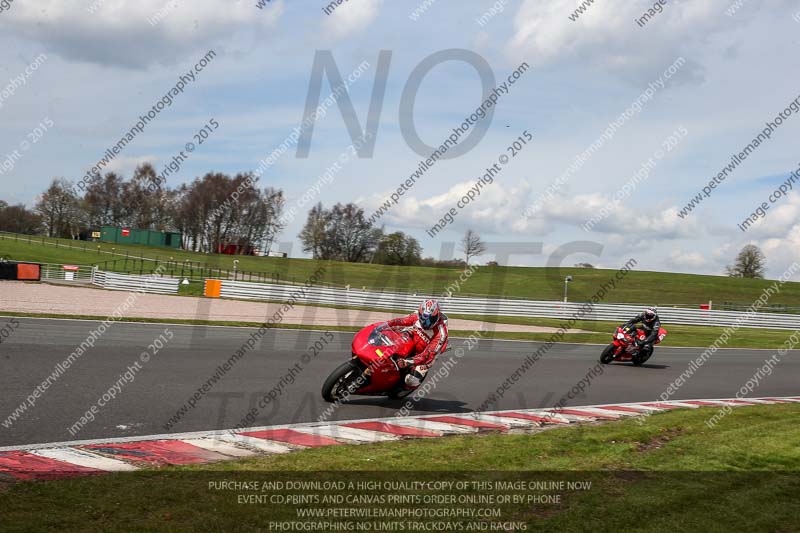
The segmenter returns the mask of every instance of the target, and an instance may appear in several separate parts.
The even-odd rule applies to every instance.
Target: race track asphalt
[[[16,318],[20,325],[0,342],[0,446],[235,428],[260,399],[284,379],[280,395],[257,415],[249,427],[315,421],[330,406],[319,396],[322,382],[334,368],[349,357],[352,333],[329,333],[327,345],[304,365],[301,357],[319,340],[327,338],[322,331],[271,330],[223,376],[170,428],[164,426],[246,341],[255,330],[246,328],[116,323],[62,374],[12,423],[8,418],[100,323],[91,321]],[[436,381],[436,388],[412,406],[411,415],[475,411],[541,343],[483,340],[454,363],[447,376]],[[603,372],[590,380],[584,392],[568,399],[567,406],[655,400],[703,349],[659,347],[648,364],[640,368],[620,364],[603,367]],[[602,346],[557,344],[522,376],[490,410],[552,407],[595,367]],[[733,397],[775,351],[732,349],[719,351],[674,393],[669,399]],[[752,396],[790,396],[799,394],[800,360],[796,351],[784,355],[773,374],[763,379]],[[356,397],[333,411],[328,420],[338,420],[393,416],[405,402],[373,397]],[[117,382],[117,396],[98,409],[95,418],[73,435],[67,430]],[[171,340],[144,364],[139,355],[167,328],[172,334]],[[120,382],[121,376],[138,361],[140,366],[129,383]],[[283,377],[298,363],[302,365],[290,382]],[[463,339],[451,339],[453,348],[463,347]],[[438,365],[453,356],[453,351],[439,357]],[[0,316],[0,327],[11,319]]]

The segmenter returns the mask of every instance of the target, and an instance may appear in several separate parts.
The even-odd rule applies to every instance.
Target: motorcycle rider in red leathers
[[[408,368],[409,371],[405,378],[406,388],[413,389],[419,386],[438,354],[442,352],[446,347],[448,339],[447,318],[440,310],[438,302],[432,299],[422,301],[417,312],[404,317],[395,318],[388,321],[389,326],[409,333],[414,341],[413,356],[403,359],[398,359],[397,363],[400,368]]]

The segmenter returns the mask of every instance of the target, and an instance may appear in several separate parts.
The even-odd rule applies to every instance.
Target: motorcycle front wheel
[[[361,376],[362,372],[361,368],[351,361],[347,361],[335,369],[325,381],[322,388],[322,396],[325,401],[330,402],[334,402],[356,392],[352,389],[357,379]]]
[[[603,351],[600,358],[600,362],[603,364],[608,364],[613,361],[614,357],[615,347],[613,343],[607,346]]]

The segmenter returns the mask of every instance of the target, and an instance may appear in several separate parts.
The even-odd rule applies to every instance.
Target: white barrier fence
[[[89,265],[75,265],[78,270],[66,270],[62,264],[41,264],[41,280],[46,281],[70,281],[87,283],[91,282],[94,267]]]
[[[176,278],[162,277],[155,275],[138,275],[122,274],[96,270],[91,283],[106,289],[133,291],[162,294],[176,294],[179,288],[180,280]]]
[[[382,309],[409,312],[417,307],[421,299],[431,295],[390,293],[374,291],[242,282],[223,280],[220,297],[259,300],[285,301],[291,298],[302,304],[315,304]],[[569,302],[499,299],[472,297],[437,297],[446,313],[477,316],[499,316],[568,319],[576,315],[585,304],[578,302]],[[728,326],[737,324],[741,327],[784,329],[800,329],[800,314],[756,313],[748,318],[748,314],[743,312],[659,307],[658,312],[665,325],[676,324],[711,326]],[[596,304],[592,310],[582,315],[583,319],[609,321],[621,323],[642,312],[644,305]]]

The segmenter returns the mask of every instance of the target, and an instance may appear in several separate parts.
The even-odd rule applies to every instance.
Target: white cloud
[[[751,19],[757,8],[743,10],[734,17],[727,16],[725,12],[732,0],[705,0],[701,2],[671,2],[642,29],[634,21],[653,5],[652,1],[606,0],[592,4],[575,22],[569,18],[579,4],[577,0],[525,0],[515,19],[515,33],[509,44],[509,50],[512,55],[542,64],[574,62],[601,71],[611,71],[635,82],[650,80],[692,45],[711,43],[713,38],[742,26]],[[685,80],[690,71],[697,80],[701,79],[701,68],[697,62],[679,77]],[[781,8],[793,4],[788,0],[773,0],[769,8]],[[724,48],[730,54],[733,49],[727,44]]]
[[[495,232],[507,232],[517,228],[521,231],[528,229],[528,226],[519,226],[518,222],[530,193],[530,188],[527,183],[522,182],[515,186],[504,186],[495,179],[494,183],[485,185],[478,196],[463,209],[459,210],[450,228],[459,231],[472,228],[478,231]],[[386,222],[403,227],[410,227],[427,230],[439,221],[441,217],[461,199],[477,183],[473,180],[456,183],[443,193],[429,198],[419,198],[415,196],[405,196],[386,216]],[[372,209],[377,208],[392,192],[388,191],[356,201],[361,205],[365,205]],[[542,229],[545,225],[533,224]]]
[[[771,238],[761,241],[755,243],[760,246],[766,258],[766,264],[771,274],[776,277],[787,270],[792,263],[796,262],[800,262],[800,232],[800,223],[793,225],[781,238]],[[800,279],[800,275],[796,274],[793,279]]]
[[[695,270],[708,264],[707,258],[701,252],[691,252],[678,249],[673,249],[670,254],[667,260],[672,266],[680,268],[683,267],[687,267],[691,270]]]
[[[757,218],[759,219],[747,228],[746,235],[751,238],[764,239],[779,237],[791,232],[800,218],[800,195],[796,194],[791,194],[788,196],[780,198],[775,204],[768,204],[769,208],[766,212],[765,216]],[[745,217],[752,216],[753,212],[747,212],[739,215],[743,221]],[[760,207],[755,205],[759,200],[754,198],[753,203],[755,207]]]
[[[632,206],[623,202],[612,211],[608,216],[597,223],[586,235],[598,234],[615,235],[625,235],[635,243],[642,243],[650,239],[675,239],[697,236],[698,227],[696,222],[690,219],[684,220],[677,217],[677,209],[671,206],[660,210],[650,203],[642,206]],[[604,207],[612,204],[612,196],[599,193],[591,193],[570,197],[557,198],[544,206],[532,219],[556,221],[575,227],[581,227]]]
[[[321,14],[325,18],[322,23],[325,34],[333,39],[349,36],[367,27],[374,21],[378,14],[381,0],[347,0],[336,8],[330,15]]]
[[[47,50],[68,60],[134,68],[144,68],[153,64],[170,65],[183,60],[194,51],[230,46],[237,35],[255,30],[266,30],[274,26],[283,12],[283,2],[279,0],[270,3],[268,8],[259,10],[253,1],[235,0],[223,6],[213,0],[178,0],[174,9],[166,12],[167,0],[138,0],[134,2],[119,0],[38,0],[34,2],[17,2],[11,11],[0,18],[0,29],[8,36],[17,36],[45,45]],[[166,13],[156,25],[147,22],[160,12]],[[98,7],[93,14],[89,12],[90,5]],[[269,34],[263,32],[261,38]]]
[[[131,178],[135,169],[143,163],[152,163],[157,172],[160,172],[159,162],[159,158],[153,155],[143,155],[134,157],[118,156],[108,164],[104,171],[117,173],[127,179]]]
[[[657,210],[648,205],[638,208],[621,205],[591,231],[585,233],[578,229],[601,208],[611,202],[610,196],[598,193],[556,198],[546,204],[532,217],[525,219],[523,212],[530,202],[531,188],[524,180],[510,186],[496,182],[485,186],[478,197],[458,212],[449,228],[458,231],[470,228],[491,233],[525,235],[535,234],[544,235],[557,230],[578,230],[576,234],[588,240],[595,239],[601,233],[605,239],[611,236],[624,236],[629,245],[645,246],[654,239],[676,239],[697,237],[699,228],[695,221],[679,219],[675,206]],[[429,229],[475,185],[475,181],[462,181],[453,185],[443,193],[427,198],[406,195],[385,217],[385,222],[402,227]],[[378,207],[389,195],[390,191],[357,200],[358,204],[366,206],[368,212]]]
[[[800,195],[792,194],[779,200],[777,204],[771,207],[766,216],[747,231],[747,236],[754,239],[754,244],[760,246],[766,257],[768,268],[773,275],[777,276],[788,268],[795,261],[800,262]]]

